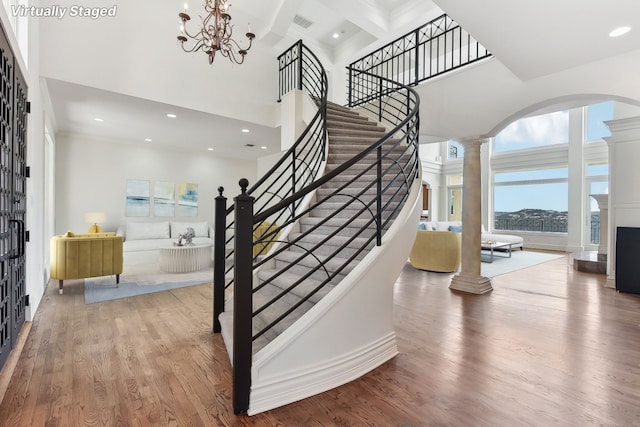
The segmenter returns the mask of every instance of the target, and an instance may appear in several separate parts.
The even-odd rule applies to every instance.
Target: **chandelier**
[[[228,12],[230,5],[228,0],[205,0],[204,8],[206,13],[205,17],[200,16],[201,22],[200,28],[196,32],[192,34],[187,31],[186,24],[192,18],[186,13],[187,7],[186,2],[184,12],[179,13],[179,17],[181,21],[180,32],[177,38],[182,48],[185,52],[193,52],[201,50],[208,55],[209,60],[209,64],[212,64],[217,52],[237,64],[242,64],[247,53],[251,47],[255,35],[249,27],[246,37],[249,41],[249,46],[246,48],[242,48],[239,43],[232,39],[233,27],[230,23],[231,17]],[[189,39],[194,43],[188,47]]]

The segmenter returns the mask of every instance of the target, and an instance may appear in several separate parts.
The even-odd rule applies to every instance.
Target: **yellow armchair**
[[[119,277],[123,270],[123,238],[113,233],[100,233],[78,234],[68,232],[65,234],[52,237],[50,241],[50,270],[51,278],[59,281],[59,293],[63,294],[63,280],[74,279],[80,279],[112,275],[116,275],[116,284],[119,285]]]
[[[276,231],[279,225],[264,221],[254,228],[253,235],[253,256],[261,255],[265,255],[269,252],[280,235],[280,231]]]
[[[449,231],[434,231],[418,230],[414,244],[409,256],[410,264],[414,267],[423,270],[438,272],[453,272],[458,270],[461,262],[461,237],[460,233]]]

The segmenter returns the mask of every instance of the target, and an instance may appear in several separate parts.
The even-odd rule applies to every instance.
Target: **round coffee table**
[[[212,245],[208,244],[193,244],[195,245],[173,246],[160,248],[159,264],[160,270],[169,273],[183,273],[197,271],[209,267],[212,262]]]

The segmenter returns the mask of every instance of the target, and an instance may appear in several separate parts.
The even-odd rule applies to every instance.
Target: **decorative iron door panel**
[[[26,236],[26,173],[27,169],[26,156],[27,116],[28,112],[27,89],[26,83],[19,68],[14,65],[15,82],[14,89],[13,128],[12,167],[12,217],[10,221],[13,226],[12,233],[12,252],[11,259],[12,281],[11,299],[12,315],[12,340],[15,344],[21,328],[25,320],[26,270],[25,256]]]
[[[5,35],[4,28],[0,27],[0,212],[0,369],[3,367],[16,340],[25,319],[25,254],[26,232],[25,228],[26,206],[26,116],[28,109],[26,86],[24,79],[15,65],[14,57]]]

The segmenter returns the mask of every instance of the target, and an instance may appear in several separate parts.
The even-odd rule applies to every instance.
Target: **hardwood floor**
[[[450,274],[425,273],[407,265],[395,286],[396,327],[401,354],[366,376],[329,392],[253,417],[234,416],[231,407],[230,364],[221,336],[211,334],[211,286],[205,285],[85,306],[81,281],[65,284],[65,295],[58,295],[55,283],[48,287],[0,409],[0,426],[350,426],[354,425],[387,426],[640,426],[640,295],[621,294],[604,287],[605,276],[573,271],[565,258],[493,278],[493,292],[481,296],[449,291]]]

